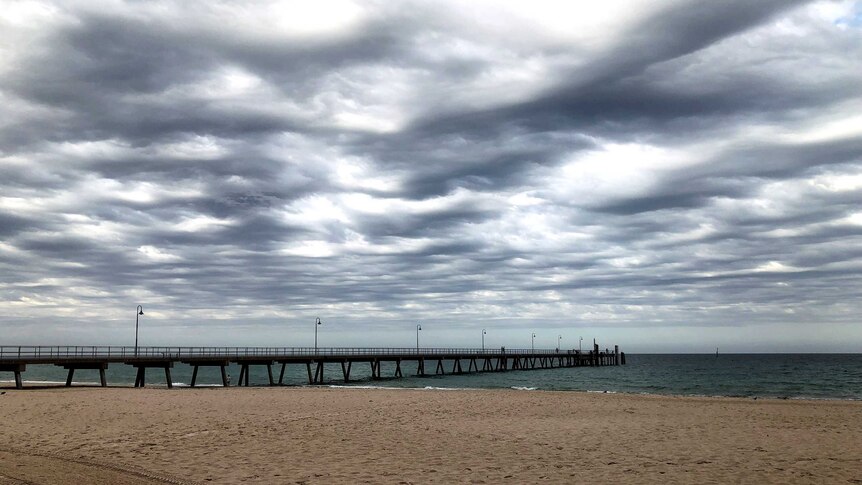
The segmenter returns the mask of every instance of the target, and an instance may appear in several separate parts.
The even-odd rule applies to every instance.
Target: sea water
[[[351,371],[351,382],[344,384],[340,363],[325,364],[324,385],[399,388],[563,390],[568,391],[640,393],[669,395],[763,397],[801,399],[862,399],[862,354],[680,354],[647,355],[627,354],[627,366],[561,368],[478,373],[452,374],[454,362],[444,361],[444,375],[415,376],[416,362],[405,361],[400,364],[404,378],[393,378],[396,364],[388,362],[381,363],[381,380],[372,380],[369,363],[354,362]],[[66,370],[49,365],[28,365],[23,375],[25,386],[51,386],[65,384]],[[108,384],[112,386],[132,386],[135,379],[135,368],[125,365],[112,363],[107,371]],[[288,364],[283,381],[288,386],[308,385],[307,372],[305,364]],[[200,367],[197,380],[198,386],[221,386],[221,379],[219,367]],[[192,366],[178,363],[171,371],[174,386],[186,386],[191,382]],[[77,370],[73,381],[79,385],[97,385],[98,370]],[[250,384],[254,386],[269,385],[266,366],[251,366]],[[165,386],[165,375],[162,369],[152,368],[147,370],[147,386]],[[3,372],[0,376],[0,388],[12,387],[12,374]],[[237,384],[239,366],[231,365],[228,369],[233,385]],[[436,360],[426,360],[426,372],[434,372]],[[281,365],[273,365],[274,380],[278,381]],[[462,368],[466,370],[468,362],[462,360]]]

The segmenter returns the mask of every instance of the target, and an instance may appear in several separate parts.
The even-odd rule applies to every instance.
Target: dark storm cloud
[[[1,325],[55,318],[53,311],[73,306],[80,321],[109,320],[130,301],[147,301],[149,316],[180,329],[206,325],[212,315],[230,323],[292,324],[324,310],[360,329],[418,319],[457,329],[456,321],[516,328],[541,318],[550,327],[627,327],[639,339],[650,326],[804,324],[838,325],[852,320],[861,267],[862,138],[858,129],[860,30],[844,20],[859,7],[840,3],[766,2],[684,2],[659,8],[636,4],[596,33],[558,32],[548,20],[569,14],[589,18],[597,12],[518,15],[503,8],[463,13],[464,5],[360,5],[356,19],[333,9],[293,24],[305,14],[269,5],[139,3],[61,4],[0,17],[0,44],[13,45],[0,60],[0,213]]]

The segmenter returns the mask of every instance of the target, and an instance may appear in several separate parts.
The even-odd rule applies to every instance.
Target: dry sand
[[[107,483],[569,483],[593,481],[599,483],[862,483],[862,402],[692,398],[534,391],[328,389],[324,388],[182,389],[69,389],[6,391],[0,398],[0,484]]]

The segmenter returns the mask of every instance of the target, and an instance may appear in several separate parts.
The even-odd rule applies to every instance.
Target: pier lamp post
[[[315,321],[315,327],[314,325],[315,330],[315,334],[314,347],[315,355],[317,354],[318,344],[318,340],[317,336],[318,332],[318,328],[322,323],[321,319],[318,316]]]
[[[558,352],[561,347],[561,342],[562,336],[560,335],[558,335],[558,343],[557,348]]]
[[[134,353],[136,357],[138,354],[138,336],[139,320],[139,316],[145,315],[144,314],[141,305],[138,305],[136,311],[136,320],[135,343],[135,351]]]
[[[532,333],[531,342],[531,351],[534,352],[534,342],[536,335],[535,333]]]
[[[482,349],[483,353],[485,349],[484,336],[486,335],[486,331],[483,327],[482,332]]]
[[[583,339],[582,335],[580,338],[579,336],[579,353],[581,353],[581,346]]]
[[[416,327],[416,343],[417,355],[419,352],[419,332],[422,330],[421,325],[422,324],[417,324]]]

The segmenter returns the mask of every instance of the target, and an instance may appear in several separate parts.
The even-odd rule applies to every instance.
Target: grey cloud
[[[825,324],[850,322],[858,301],[862,229],[859,208],[862,139],[848,126],[803,140],[752,135],[765,126],[776,132],[817,131],[815,123],[846,122],[862,96],[855,79],[860,31],[813,18],[804,2],[683,3],[641,12],[630,30],[605,32],[600,52],[571,40],[528,37],[522,46],[471,27],[469,18],[433,5],[363,6],[369,13],[353,30],[292,39],[263,35],[226,22],[214,30],[207,5],[182,28],[122,2],[97,13],[71,3],[61,9],[72,22],[49,23],[31,45],[20,45],[0,79],[1,116],[14,122],[0,122],[0,284],[0,326],[51,322],[59,301],[74,303],[83,323],[142,300],[169,325],[209,328],[208,312],[238,329],[250,321],[290,328],[323,310],[360,328],[397,328],[406,320],[434,321],[449,329],[492,322],[506,328],[539,324],[560,329],[619,326],[631,329],[632,340],[647,339],[653,326],[759,325],[780,320],[803,326],[820,313]],[[596,165],[574,179],[564,169],[582,156],[625,144],[660,148],[684,154],[680,166],[646,159],[642,173]],[[240,69],[259,83],[237,95],[215,81],[227,69]],[[816,42],[789,38],[771,29],[778,19],[818,33]],[[525,83],[531,68],[542,72],[542,87],[509,97]],[[759,32],[752,52],[734,55],[752,31]],[[648,174],[650,183],[637,185],[639,173]]]
[[[31,226],[31,223],[28,219],[10,214],[0,212],[0,236],[5,238],[10,237]]]

